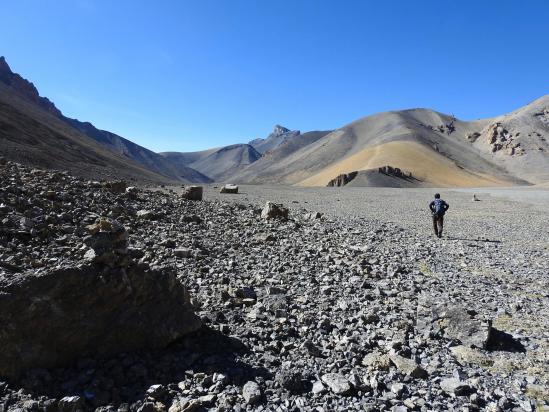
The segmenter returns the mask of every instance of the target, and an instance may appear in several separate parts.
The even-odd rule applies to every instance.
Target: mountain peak
[[[4,56],[0,56],[0,81],[6,83],[6,84],[10,84],[12,79],[14,75]]]
[[[38,91],[34,84],[18,74],[13,72],[7,62],[4,56],[0,56],[0,81],[7,85],[12,90],[20,96],[30,101],[58,117],[62,115],[60,111],[56,107],[49,99],[40,96]]]
[[[277,124],[277,125],[274,126],[272,134],[275,136],[279,136],[289,132],[291,130],[289,129]]]
[[[7,72],[12,73],[10,68],[4,56],[0,56],[0,72]]]

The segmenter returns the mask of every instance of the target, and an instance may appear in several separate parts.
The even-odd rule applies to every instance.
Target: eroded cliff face
[[[327,186],[330,187],[337,187],[344,186],[350,182],[356,177],[358,173],[357,171],[353,171],[353,172],[338,175],[338,176],[330,181]]]

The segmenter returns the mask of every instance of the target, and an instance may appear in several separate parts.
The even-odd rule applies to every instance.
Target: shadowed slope
[[[50,112],[46,111],[8,90],[5,85],[0,84],[0,155],[12,160],[29,165],[60,170],[69,170],[81,176],[92,178],[139,180],[145,180],[155,182],[167,181],[167,178],[146,169],[141,165],[129,159],[123,158],[63,122]]]
[[[30,82],[11,70],[5,59],[0,56],[0,96],[2,104],[2,138],[6,140],[1,152],[12,159],[45,167],[57,167],[93,176],[98,174],[129,176],[133,178],[159,181],[170,180],[179,180],[185,182],[208,182],[212,180],[192,168],[175,165],[161,156],[122,137],[110,132],[98,129],[88,122],[83,122],[65,117],[49,99],[40,96],[35,86]],[[106,155],[105,150],[98,150],[98,143],[118,156]],[[95,159],[93,166],[87,167],[85,162]],[[31,142],[39,142],[42,147],[36,146]],[[121,168],[120,173],[112,172]],[[78,151],[75,145],[78,140]]]
[[[190,164],[190,166],[209,175],[216,181],[223,181],[229,178],[237,172],[258,160],[262,155],[250,145],[246,144],[238,144],[221,148],[201,159]]]

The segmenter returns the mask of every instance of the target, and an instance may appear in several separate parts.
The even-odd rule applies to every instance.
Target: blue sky
[[[549,0],[422,1],[222,0],[170,1],[20,0],[1,3],[0,55],[4,55],[14,71],[33,81],[42,94],[52,99],[66,115],[94,123],[97,127],[110,130],[156,151],[192,151],[266,136],[276,123],[304,131],[336,128],[366,115],[387,110],[425,106],[466,119],[494,116],[513,110],[549,92]]]

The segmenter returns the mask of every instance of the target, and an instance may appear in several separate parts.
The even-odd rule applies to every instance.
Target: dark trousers
[[[442,235],[444,221],[444,217],[443,215],[439,215],[433,214],[433,226],[435,234],[435,235],[440,236]]]

